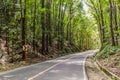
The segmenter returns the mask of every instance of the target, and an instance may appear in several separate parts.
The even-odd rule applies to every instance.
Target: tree
[[[41,20],[42,32],[42,54],[45,54],[46,49],[46,45],[45,47],[46,44],[45,41],[46,43],[45,33],[46,29],[45,24],[44,20],[45,22],[45,15],[43,10],[41,14],[42,16],[41,15]],[[44,9],[45,8],[44,4],[44,0],[41,0],[41,8]]]
[[[21,19],[22,33],[22,44],[23,46],[26,45],[26,0],[22,1],[24,0],[20,0],[21,8]],[[22,59],[25,59],[26,61],[26,52],[24,50],[23,53]]]
[[[111,33],[112,45],[115,46],[115,44],[114,33],[113,29],[114,31],[113,26],[113,11],[112,10],[113,8],[111,0],[109,0],[110,8],[110,29]]]

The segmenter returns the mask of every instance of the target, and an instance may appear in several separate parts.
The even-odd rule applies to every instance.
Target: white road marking
[[[76,54],[71,57],[67,59],[63,60],[59,60],[53,61],[55,60],[47,61],[48,62],[60,62],[56,64],[41,72],[40,72],[37,74],[29,78],[28,80],[32,80],[37,77],[43,74],[52,69],[58,65],[72,58],[76,57]],[[86,58],[90,55],[86,56],[84,60],[82,61],[83,65],[83,70],[84,76],[84,80],[88,80],[87,77],[85,67],[85,62]],[[68,64],[73,64],[69,62]],[[80,63],[82,62],[77,62],[77,61],[75,62]],[[89,52],[88,50],[87,52]],[[85,52],[84,51],[84,53],[85,53]],[[77,53],[77,55],[78,55],[78,54]],[[82,57],[82,54],[81,55]]]
[[[37,77],[39,76],[52,69],[58,65],[66,61],[71,58],[73,57],[70,57],[70,58],[63,60],[60,62],[56,64],[45,70],[29,78],[28,80],[32,80]]]

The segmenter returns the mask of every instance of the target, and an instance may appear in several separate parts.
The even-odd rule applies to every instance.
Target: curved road
[[[52,60],[48,61],[47,61],[33,65],[21,68],[7,72],[3,73],[0,73],[0,80],[88,80],[87,77],[87,75],[85,69],[85,61],[88,56],[92,56],[93,55],[97,52],[99,51],[97,50],[91,50],[89,51],[83,52],[69,55]]]

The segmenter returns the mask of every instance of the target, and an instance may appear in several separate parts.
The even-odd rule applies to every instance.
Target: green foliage
[[[115,46],[107,45],[104,47],[105,48],[101,50],[97,55],[97,57],[108,58],[109,56],[110,55],[117,54],[115,53],[120,52],[120,48]]]
[[[83,50],[96,48],[96,44],[97,40],[99,41],[97,31],[98,30],[96,26],[95,25],[93,18],[89,18],[85,13],[86,13],[83,7],[84,7],[83,1],[77,0],[54,0],[56,1],[47,0],[44,1],[44,9],[42,6],[42,1],[36,0],[26,0],[26,2],[22,1],[23,2],[11,0],[2,0],[3,3],[7,5],[8,4],[10,5],[6,7],[6,9],[1,10],[2,14],[0,19],[1,22],[0,23],[2,27],[1,30],[2,34],[3,34],[8,37],[6,39],[5,37],[7,44],[6,44],[8,48],[9,46],[10,51],[10,54],[13,53],[18,55],[14,56],[16,55],[12,55],[17,58],[22,57],[17,53],[21,53],[23,49],[22,50],[23,42],[25,42],[31,49],[31,53],[33,53],[32,49],[35,48],[36,53],[41,53],[43,45],[42,43],[45,42],[44,46],[46,51],[47,49],[49,50],[44,52],[48,54],[50,51],[54,50],[52,51],[57,50],[55,51],[56,53],[60,51],[62,52],[59,54],[69,53],[79,51],[79,49]],[[60,50],[56,48],[61,47],[61,49]],[[49,5],[49,9],[48,7]],[[43,35],[44,33],[44,37]],[[50,43],[51,41],[51,45]]]

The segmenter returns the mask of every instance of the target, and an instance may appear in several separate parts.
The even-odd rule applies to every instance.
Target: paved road
[[[0,74],[0,80],[88,80],[87,77],[85,69],[85,61],[87,56],[90,56],[96,53],[99,50],[91,50],[89,51],[83,52],[69,55],[62,57],[52,60],[40,63],[26,67],[17,69],[17,70],[10,71],[3,74]]]

